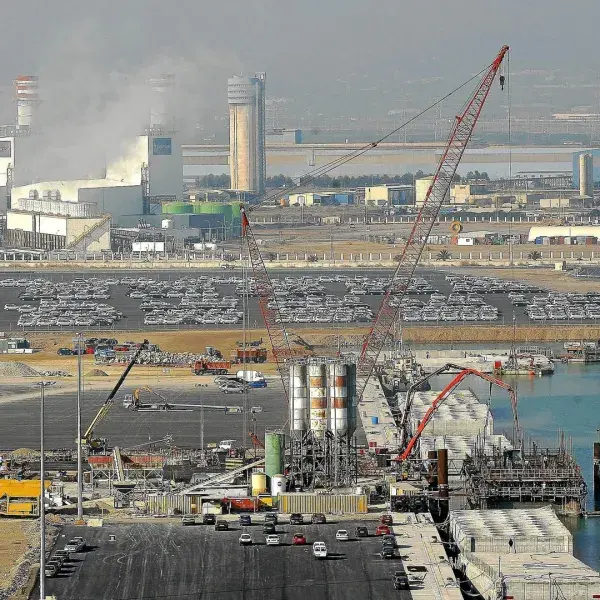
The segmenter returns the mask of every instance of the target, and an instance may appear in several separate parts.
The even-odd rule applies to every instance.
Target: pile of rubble
[[[166,366],[191,366],[198,360],[204,356],[203,354],[198,354],[187,352],[177,352],[173,353],[164,351],[154,351],[149,350],[142,351],[136,363],[143,365]],[[124,356],[116,359],[116,363],[127,363],[131,358]]]
[[[40,375],[46,377],[72,377],[72,374],[68,372],[60,370],[50,370],[48,371],[44,371],[40,372]]]

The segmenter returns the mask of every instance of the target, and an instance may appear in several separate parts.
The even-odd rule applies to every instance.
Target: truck
[[[193,371],[195,375],[216,374],[228,374],[231,367],[231,361],[223,361],[202,359],[195,361]]]
[[[247,363],[262,363],[267,361],[267,348],[245,348],[247,349],[237,348],[231,351],[231,361],[236,364]]]

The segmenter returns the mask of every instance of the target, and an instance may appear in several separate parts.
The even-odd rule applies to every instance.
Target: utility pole
[[[334,261],[334,232],[333,227],[330,227],[330,261]]]
[[[77,520],[83,520],[83,474],[82,470],[81,421],[82,377],[82,335],[80,331],[77,335],[77,370],[78,374],[77,393]]]
[[[45,510],[45,491],[44,478],[45,474],[44,453],[44,383],[42,380],[40,392],[41,393],[40,400],[41,401],[40,408],[40,502],[39,506],[40,524],[40,600],[45,600]]]

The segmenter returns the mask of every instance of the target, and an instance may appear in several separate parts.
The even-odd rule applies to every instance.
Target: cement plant
[[[600,563],[592,542],[600,513],[600,444],[594,411],[600,358],[600,179],[598,115],[591,111],[547,114],[542,126],[563,142],[543,146],[513,141],[527,127],[512,115],[510,49],[503,45],[496,54],[464,66],[465,77],[445,91],[463,106],[453,118],[442,118],[441,99],[421,107],[424,125],[393,110],[372,139],[341,141],[333,131],[320,135],[280,115],[265,72],[233,74],[210,94],[220,94],[229,143],[193,140],[173,106],[182,82],[175,73],[159,72],[144,78],[142,94],[151,106],[137,135],[117,140],[90,179],[40,178],[40,147],[52,155],[55,138],[38,125],[47,82],[35,74],[16,75],[13,82],[14,122],[0,127],[0,536],[0,598],[68,600],[134,598],[331,598],[364,600],[385,598],[515,600],[600,598]]]

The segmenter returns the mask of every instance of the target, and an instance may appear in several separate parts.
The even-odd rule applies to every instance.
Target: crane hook
[[[505,81],[505,77],[504,75],[500,75],[499,79],[500,87],[501,85],[501,90],[504,90]]]

